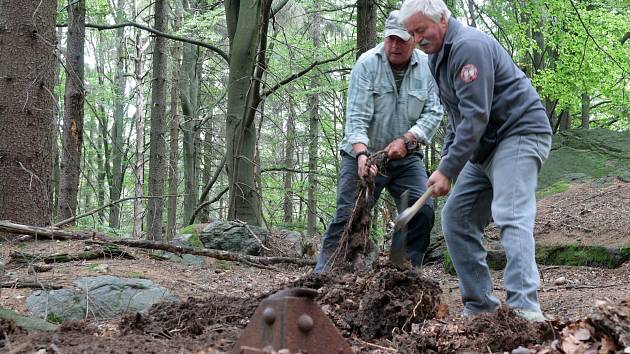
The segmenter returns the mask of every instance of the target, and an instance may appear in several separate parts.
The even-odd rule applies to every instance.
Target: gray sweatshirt
[[[441,51],[429,56],[429,65],[438,86],[442,103],[448,111],[448,123],[441,160],[438,170],[450,178],[456,178],[468,160],[475,162],[483,162],[501,140],[509,136],[541,133],[553,134],[544,108],[537,93],[528,78],[514,63],[509,55],[498,42],[475,29],[462,26],[457,20],[450,18]]]

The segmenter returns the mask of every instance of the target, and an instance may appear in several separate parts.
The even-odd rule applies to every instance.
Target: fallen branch
[[[28,282],[17,280],[18,281],[6,282],[0,283],[0,288],[24,288],[47,289],[61,289],[63,286],[51,284],[47,284],[35,282]]]
[[[32,235],[39,239],[64,240],[97,240],[112,244],[138,248],[161,250],[179,254],[190,254],[214,258],[221,260],[240,262],[246,263],[246,261],[255,266],[262,265],[266,266],[281,263],[289,263],[301,266],[312,266],[316,263],[313,260],[287,257],[263,257],[247,255],[227,251],[211,249],[186,247],[146,240],[124,239],[114,239],[108,236],[97,232],[73,231],[67,231],[56,229],[16,224],[3,219],[0,223],[0,231],[16,234],[23,234]]]
[[[76,261],[92,260],[96,259],[120,257],[127,259],[136,259],[130,254],[113,245],[105,245],[105,247],[96,250],[77,253],[79,254],[55,254],[48,256],[41,256],[20,252],[14,252],[10,253],[10,258],[15,261],[21,263],[32,263],[36,261],[42,261],[45,263],[58,263]]]

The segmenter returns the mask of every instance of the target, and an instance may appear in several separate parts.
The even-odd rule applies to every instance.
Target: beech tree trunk
[[[584,129],[589,129],[590,119],[590,96],[586,93],[582,93],[581,98],[581,104],[582,102],[581,109],[581,118],[582,124],[581,128]]]
[[[46,225],[50,224],[51,208],[50,198],[52,186],[51,181],[53,160],[52,147],[54,105],[55,59],[54,54],[56,39],[55,29],[56,1],[47,0],[31,1],[1,0],[0,5],[0,79],[0,220],[6,219],[36,225]]]
[[[260,67],[264,62],[268,21],[272,0],[255,0],[244,2],[233,0],[226,0],[225,4],[230,50],[227,115],[226,119],[227,161],[227,171],[229,183],[229,196],[228,219],[232,220],[237,219],[253,225],[262,225],[262,213],[255,183],[255,155],[256,133],[255,115],[260,99],[260,81],[264,68]]]

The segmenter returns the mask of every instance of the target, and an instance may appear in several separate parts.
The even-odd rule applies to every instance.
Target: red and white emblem
[[[478,76],[478,71],[477,67],[473,64],[467,64],[462,67],[460,74],[460,76],[461,80],[465,83],[469,83],[475,80]]]

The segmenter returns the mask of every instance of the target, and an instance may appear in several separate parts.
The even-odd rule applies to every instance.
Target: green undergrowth
[[[199,225],[200,224],[192,224],[194,225],[189,225],[179,230],[179,234],[190,234],[191,236],[188,240],[193,248],[204,248],[204,246],[200,239],[200,234],[202,230]]]

